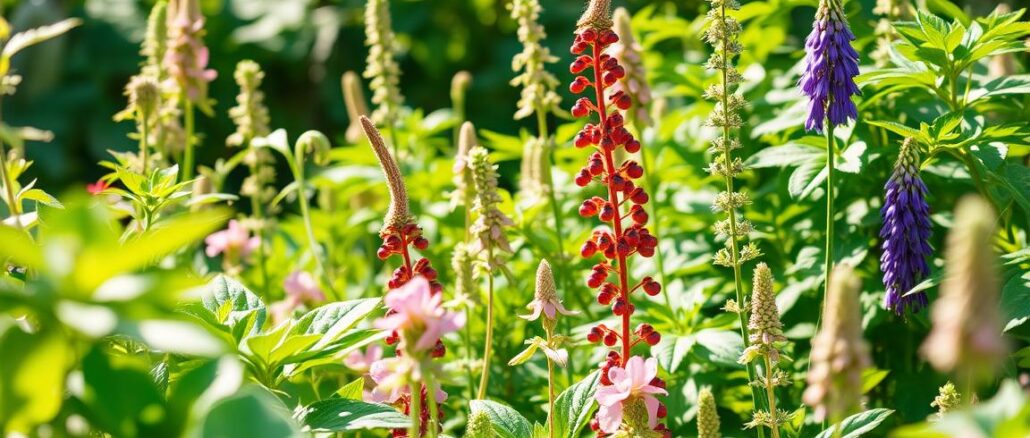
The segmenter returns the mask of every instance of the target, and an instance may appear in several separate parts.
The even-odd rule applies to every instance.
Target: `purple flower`
[[[851,97],[862,94],[853,80],[858,73],[858,54],[850,44],[856,38],[849,27],[839,0],[821,0],[812,30],[806,41],[805,70],[800,79],[799,84],[801,90],[810,100],[809,114],[805,124],[806,131],[822,132],[824,121],[828,116],[829,123],[835,125],[847,124],[849,119],[857,119],[857,109]]]
[[[915,312],[928,305],[928,299],[925,292],[903,295],[929,274],[927,259],[932,251],[929,242],[931,231],[929,207],[925,199],[928,190],[918,175],[919,159],[916,141],[905,139],[892,175],[885,185],[886,192],[884,205],[881,210],[882,226],[880,234],[883,252],[880,259],[886,293],[884,300],[884,307],[902,316],[910,309]]]

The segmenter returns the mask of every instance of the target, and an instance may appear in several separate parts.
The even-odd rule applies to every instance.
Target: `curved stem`
[[[488,287],[487,320],[486,335],[480,383],[477,395],[477,399],[485,399],[490,370],[490,361],[492,352],[493,332],[494,310],[494,280],[493,275],[488,275]],[[487,250],[488,263],[492,265],[493,259],[493,247],[488,245]]]
[[[769,413],[772,419],[773,423],[770,427],[771,427],[772,438],[779,438],[778,415],[775,398],[773,376],[773,366],[768,354],[764,356],[766,372],[766,389],[769,407]]]
[[[183,163],[183,169],[181,169],[184,181],[192,180],[194,173],[194,112],[194,108],[192,103],[188,99],[184,99],[184,119],[185,139]]]

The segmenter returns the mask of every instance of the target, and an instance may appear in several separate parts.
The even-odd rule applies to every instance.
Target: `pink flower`
[[[365,353],[363,353],[359,350],[353,351],[344,361],[344,365],[353,370],[360,373],[366,373],[370,371],[372,365],[383,357],[383,350],[381,346],[377,344],[373,344],[368,347]]]
[[[651,385],[652,380],[657,376],[657,361],[654,357],[645,360],[638,356],[633,356],[628,361],[625,368],[615,366],[609,369],[608,376],[613,385],[608,386],[600,386],[595,395],[600,407],[597,416],[602,431],[606,433],[617,433],[623,420],[623,410],[626,400],[634,401],[638,398],[642,398],[648,414],[648,426],[653,429],[659,424],[657,414],[660,403],[653,395],[667,395],[667,391],[659,387]]]
[[[235,220],[231,220],[228,224],[228,229],[213,233],[205,239],[207,256],[214,257],[223,252],[227,256],[245,258],[260,244],[260,237],[250,237],[249,232]]]
[[[407,356],[402,356],[378,360],[370,366],[370,376],[377,385],[371,391],[364,394],[363,399],[368,402],[392,404],[399,402],[402,397],[410,396],[409,381],[422,381],[421,371],[417,363]],[[444,402],[447,398],[447,393],[437,384],[435,389],[437,402]]]
[[[303,302],[320,302],[325,300],[325,296],[312,275],[305,271],[294,271],[284,280],[284,288],[289,300],[292,300],[298,303]]]
[[[414,346],[405,346],[405,352],[425,351],[435,346],[436,342],[444,335],[456,331],[465,325],[465,314],[446,312],[441,306],[442,294],[433,294],[429,283],[424,277],[418,276],[399,288],[391,291],[386,295],[385,304],[390,310],[387,315],[374,323],[376,328],[405,332],[418,338]]]

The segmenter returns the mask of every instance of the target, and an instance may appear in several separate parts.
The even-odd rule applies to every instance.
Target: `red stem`
[[[594,76],[594,86],[596,93],[597,109],[600,119],[601,140],[598,144],[604,144],[604,139],[607,135],[605,127],[608,118],[604,96],[603,68],[600,61],[602,49],[598,40],[592,44],[592,56]],[[611,181],[612,177],[619,171],[615,165],[613,151],[599,146],[603,154],[608,178],[607,185],[609,196],[609,202],[616,210],[616,216],[611,220],[614,236],[614,244],[618,245],[622,237],[622,223],[621,204],[619,200],[618,193]],[[622,343],[621,366],[625,367],[629,357],[631,348],[630,337],[630,314],[627,310],[622,316]],[[620,284],[620,294],[625,303],[629,305],[629,284],[626,266],[626,256],[616,251]]]

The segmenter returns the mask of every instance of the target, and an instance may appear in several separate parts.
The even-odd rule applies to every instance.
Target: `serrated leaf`
[[[323,336],[311,349],[322,348],[332,343],[341,337],[363,319],[378,308],[382,299],[374,298],[331,303],[317,308],[303,315],[293,326],[290,331],[290,335],[309,334],[318,334]]]
[[[556,437],[575,438],[579,436],[579,432],[586,426],[596,408],[594,397],[599,381],[599,372],[595,371],[585,378],[565,390],[555,400],[555,411],[549,415],[554,415]]]
[[[841,431],[840,438],[857,438],[877,428],[884,420],[891,415],[894,411],[889,409],[878,408],[873,409],[850,416],[840,423]],[[835,429],[838,425],[833,425],[816,436],[816,438],[829,438],[834,437]]]
[[[316,402],[298,411],[296,418],[307,429],[314,431],[337,432],[378,428],[401,429],[408,428],[411,423],[408,417],[389,405],[365,402],[343,398],[335,398]]]
[[[501,438],[519,438],[530,437],[532,434],[532,426],[527,419],[522,416],[519,412],[509,406],[489,400],[470,400],[470,408],[472,412],[484,412],[489,416],[493,430]]]

